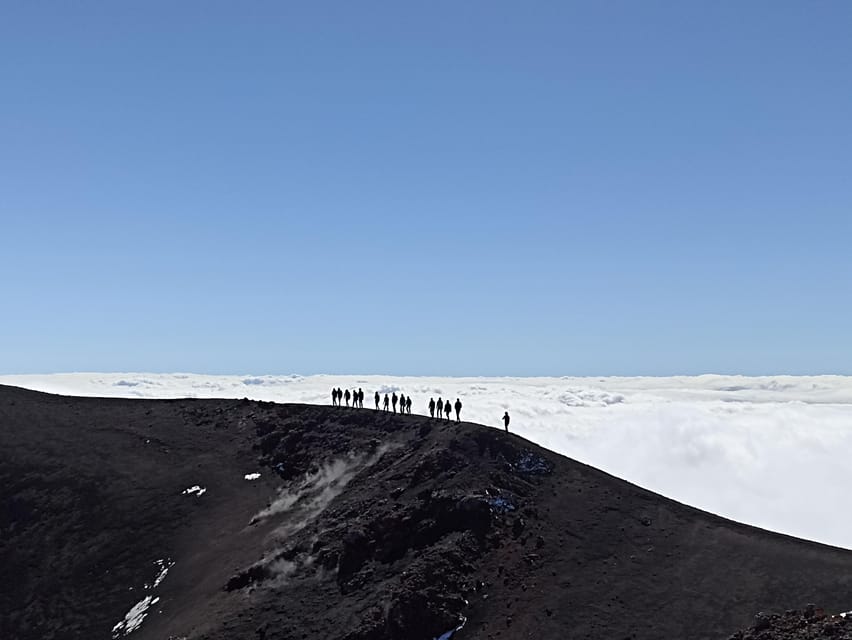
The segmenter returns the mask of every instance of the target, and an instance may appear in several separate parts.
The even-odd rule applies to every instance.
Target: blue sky
[[[852,39],[852,5],[844,2],[379,2],[147,2],[4,3],[0,8],[0,289],[0,373],[78,370],[473,375],[654,375],[704,373],[852,373]]]

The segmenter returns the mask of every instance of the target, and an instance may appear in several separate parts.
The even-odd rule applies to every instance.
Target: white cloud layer
[[[374,390],[397,389],[413,398],[412,413],[427,413],[429,397],[462,398],[462,419],[501,427],[504,409],[512,416],[510,429],[542,445],[677,500],[732,519],[811,540],[852,548],[852,510],[847,508],[852,444],[852,377],[834,376],[799,377],[795,376],[752,377],[707,375],[695,377],[640,378],[445,378],[374,376],[212,376],[189,374],[72,374],[0,376],[0,383],[71,395],[156,398],[218,397],[330,404],[332,387],[365,389],[365,407],[372,407]]]

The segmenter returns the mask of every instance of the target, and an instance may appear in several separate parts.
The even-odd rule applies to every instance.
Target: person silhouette
[[[378,391],[376,391],[375,394],[374,398],[375,402],[375,407],[377,411],[379,410],[380,406],[380,395]]]
[[[389,409],[389,397],[387,393],[384,395],[383,408],[384,406],[384,410],[386,413]]]
[[[433,397],[430,399],[428,407],[429,407],[430,415],[434,419],[436,403]]]
[[[406,411],[410,416],[411,412],[412,401],[410,396],[409,395],[406,399]]]
[[[443,415],[443,402],[441,397],[440,396],[436,404],[436,410],[438,420],[442,419]]]
[[[504,414],[503,419],[505,430],[508,434],[509,429],[510,417],[508,413],[508,411],[507,410]]]
[[[396,410],[398,399],[396,392],[393,392],[392,397],[392,401],[393,413],[396,413]]]
[[[462,408],[462,404],[459,398],[457,398],[457,399],[454,406],[457,419],[457,422],[460,422],[460,412]]]
[[[405,414],[405,403],[406,397],[404,394],[400,394],[399,402],[400,414]]]
[[[350,397],[351,395],[349,390],[348,388],[345,392],[344,397],[346,404],[347,407],[349,407]]]
[[[332,391],[332,405],[335,406],[337,405],[337,391],[335,387]]]
[[[445,416],[447,421],[449,421],[451,415],[452,409],[452,408],[451,404],[449,400],[447,400],[444,405]]]
[[[358,402],[359,408],[363,408],[363,405],[364,393],[362,389],[363,388],[359,388],[358,393]]]

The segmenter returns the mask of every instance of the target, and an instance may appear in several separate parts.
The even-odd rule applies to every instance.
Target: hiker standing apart
[[[429,407],[430,415],[433,419],[434,418],[435,412],[435,408],[436,404],[435,403],[434,398],[430,398],[430,401],[428,407]]]
[[[459,398],[457,398],[457,399],[454,406],[457,419],[457,422],[460,422],[460,412],[462,408],[462,404]]]
[[[375,404],[376,411],[378,411],[380,407],[380,395],[378,391],[376,391],[374,396]]]
[[[510,421],[510,417],[507,410],[504,414],[503,419],[505,430],[508,434],[509,430],[508,428],[509,426]]]

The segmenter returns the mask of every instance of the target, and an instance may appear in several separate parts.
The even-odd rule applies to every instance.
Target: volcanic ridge
[[[670,500],[492,427],[358,409],[236,400],[141,400],[64,397],[0,386],[0,588],[0,638],[14,640],[132,639],[137,640],[406,640],[563,639],[807,638],[846,633],[846,620],[811,607],[793,612],[789,607],[815,601],[832,613],[852,608],[852,553],[739,524]]]

